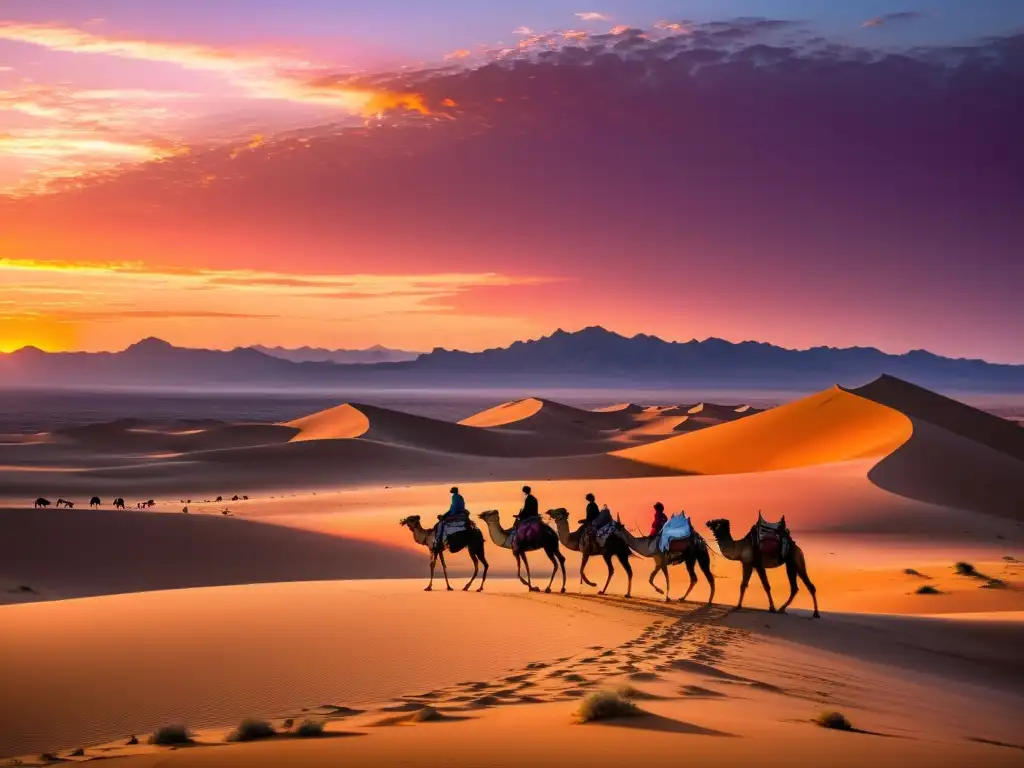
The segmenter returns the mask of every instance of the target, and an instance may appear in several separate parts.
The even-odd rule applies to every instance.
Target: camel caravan
[[[541,591],[533,582],[527,554],[541,549],[552,564],[552,572],[544,592],[549,593],[560,570],[562,594],[566,591],[565,559],[559,548],[581,552],[580,582],[596,587],[584,574],[590,556],[599,556],[607,563],[607,579],[598,594],[605,595],[614,572],[614,559],[622,565],[628,579],[625,597],[631,597],[633,572],[629,561],[630,553],[651,559],[654,565],[648,581],[657,593],[671,601],[669,567],[684,564],[690,577],[689,586],[679,601],[685,601],[698,582],[697,566],[707,579],[710,591],[707,604],[711,604],[715,594],[715,578],[711,569],[711,549],[683,511],[668,518],[660,501],[654,505],[654,518],[648,536],[635,536],[604,506],[599,508],[593,494],[587,494],[586,514],[571,531],[568,511],[562,507],[545,513],[555,525],[554,529],[540,518],[538,502],[529,486],[523,486],[524,503],[509,529],[502,527],[498,510],[488,510],[476,515],[486,526],[489,539],[499,547],[511,550],[516,562],[518,580],[531,591]],[[808,577],[804,555],[790,534],[784,516],[776,523],[767,522],[759,512],[758,521],[743,539],[733,540],[729,520],[716,519],[706,522],[724,558],[741,562],[742,576],[737,610],[741,609],[751,575],[756,571],[768,598],[770,613],[784,613],[799,591],[797,579],[803,581],[813,600],[813,618],[820,618],[815,587]],[[484,565],[477,592],[483,591],[489,566],[485,556],[485,537],[471,515],[457,487],[452,487],[450,507],[432,528],[424,528],[419,515],[408,516],[399,521],[430,554],[430,580],[424,591],[432,591],[436,565],[440,561],[447,590],[452,591],[444,554],[468,551],[475,570],[462,591],[469,590]],[[776,609],[766,571],[785,565],[791,591],[789,598]],[[664,578],[664,591],[654,581],[660,572]]]

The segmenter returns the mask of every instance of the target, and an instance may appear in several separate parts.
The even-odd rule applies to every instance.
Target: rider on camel
[[[655,511],[649,536],[652,538],[659,536],[661,531],[668,519],[664,512],[664,505],[660,502],[654,504]]]
[[[467,515],[464,498],[459,492],[458,487],[451,487],[450,492],[452,497],[449,509],[448,511],[438,516],[439,521],[435,530],[435,547],[442,549],[444,540],[443,531],[445,523],[453,519]]]
[[[539,518],[539,508],[537,499],[532,494],[530,486],[523,486],[522,493],[526,494],[523,507],[518,516],[518,521],[521,522]]]

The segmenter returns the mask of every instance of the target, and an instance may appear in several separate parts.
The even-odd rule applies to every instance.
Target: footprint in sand
[[[717,698],[726,697],[726,694],[710,689],[694,685],[688,685],[681,688],[679,692],[685,696],[697,698]]]
[[[530,678],[530,674],[518,674],[509,676],[503,678],[503,682],[512,683],[517,683],[526,680]]]
[[[580,689],[567,689],[557,694],[561,697],[566,698],[577,698],[582,697],[585,693],[585,691]]]
[[[679,671],[690,672],[720,679],[738,682],[750,682],[744,678],[729,673],[710,665],[688,660],[676,660],[667,665],[672,669]]]

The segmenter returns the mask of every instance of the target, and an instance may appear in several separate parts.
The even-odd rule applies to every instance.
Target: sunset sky
[[[30,344],[47,349],[119,349],[150,335],[184,346],[223,348],[246,345],[479,349],[595,323],[628,334],[768,341],[788,347],[873,345],[894,353],[922,347],[941,354],[1024,364],[1024,3],[990,0],[820,2],[809,0],[610,0],[590,5],[562,0],[374,0],[175,0],[0,0],[0,353]]]

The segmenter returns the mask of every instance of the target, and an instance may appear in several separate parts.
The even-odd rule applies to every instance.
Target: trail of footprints
[[[441,719],[455,719],[483,709],[529,703],[571,701],[607,685],[627,683],[637,686],[679,678],[675,694],[680,697],[711,699],[742,696],[745,689],[797,697],[823,703],[837,704],[847,682],[805,674],[806,670],[786,669],[767,659],[745,665],[742,675],[727,671],[725,664],[729,646],[738,641],[748,644],[755,641],[747,632],[697,620],[691,615],[671,614],[655,621],[636,637],[615,647],[592,646],[575,656],[562,657],[550,662],[535,661],[492,681],[465,681],[442,689],[401,697],[373,711],[383,714],[433,712]],[[310,712],[329,719],[350,717],[363,712],[333,705],[326,705]],[[769,665],[774,676],[786,678],[786,688],[749,677],[767,671]]]

